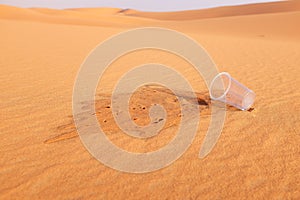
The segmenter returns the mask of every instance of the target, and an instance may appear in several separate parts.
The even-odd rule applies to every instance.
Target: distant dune
[[[300,11],[300,1],[295,0],[293,1],[286,1],[278,2],[264,3],[252,4],[236,6],[229,6],[214,8],[199,10],[184,11],[174,12],[160,12],[162,13],[154,12],[144,12],[129,10],[125,13],[128,15],[161,20],[192,20],[208,18],[230,17],[231,16],[252,15],[261,14],[274,13],[283,12]]]
[[[140,25],[147,25],[147,22],[154,20],[150,19],[146,19],[134,17],[119,15],[117,14],[123,9],[111,8],[92,8],[68,9],[58,10],[60,9],[37,8],[21,8],[10,6],[4,5],[0,5],[0,19],[24,20],[25,21],[33,21],[49,23],[62,24],[82,25],[91,26],[99,26],[110,27],[115,26],[120,27],[124,27]]]
[[[63,24],[90,26],[128,28],[151,26],[166,27],[178,30],[188,30],[192,32],[200,32],[203,34],[222,34],[239,36],[256,35],[272,37],[284,37],[285,39],[296,38],[300,39],[300,28],[299,24],[300,16],[300,1],[287,1],[268,3],[252,4],[246,5],[222,7],[200,10],[196,10],[176,12],[145,12],[129,9],[107,8],[80,8],[66,9],[30,8],[21,8],[10,6],[0,5],[0,19],[6,19],[28,21],[32,21],[44,23]]]
[[[291,1],[286,1],[266,3],[250,4],[235,6],[227,6],[207,9],[172,12],[144,12],[130,9],[108,8],[85,8],[63,9],[62,10],[43,8],[21,8],[10,6],[0,5],[0,18],[5,19],[21,19],[25,20],[40,19],[49,20],[49,16],[51,18],[67,17],[65,18],[78,18],[89,19],[94,20],[98,18],[100,21],[103,17],[111,16],[121,16],[125,17],[126,16],[141,18],[146,18],[160,20],[170,20],[174,21],[187,20],[194,20],[210,18],[217,18],[235,16],[239,16],[263,14],[286,12],[300,11],[300,0],[293,0]],[[129,20],[128,18],[125,19]]]

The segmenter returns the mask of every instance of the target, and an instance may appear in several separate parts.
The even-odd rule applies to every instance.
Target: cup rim
[[[218,74],[217,74],[213,79],[210,85],[209,91],[210,97],[214,100],[219,100],[224,98],[228,92],[231,86],[231,77],[229,73],[227,72],[222,72]],[[218,97],[214,97],[212,94],[212,87],[214,84],[214,83],[218,77],[219,78],[221,76],[224,75],[228,77],[229,81],[228,85],[225,91],[222,95]]]

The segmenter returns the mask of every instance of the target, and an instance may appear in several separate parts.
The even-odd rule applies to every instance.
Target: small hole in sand
[[[255,108],[250,108],[249,107],[248,112],[251,112],[255,110]]]

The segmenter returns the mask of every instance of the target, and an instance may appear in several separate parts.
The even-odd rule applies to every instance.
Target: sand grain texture
[[[297,1],[283,3],[279,10],[277,3],[221,8],[216,8],[209,11],[189,11],[177,13],[154,13],[150,14],[137,11],[108,8],[55,10],[35,8],[27,9],[0,5],[0,81],[0,142],[0,199],[300,199],[300,170],[299,166],[300,146],[300,101],[300,80],[299,76],[300,56],[300,13]],[[171,66],[180,71],[190,82],[197,92],[197,99],[192,100],[200,105],[201,121],[196,138],[187,152],[171,166],[152,173],[142,174],[132,174],[122,173],[106,167],[91,156],[81,143],[74,125],[72,115],[72,92],[77,73],[83,60],[96,45],[113,35],[129,29],[145,26],[155,26],[174,29],[194,38],[207,50],[221,71],[228,71],[237,79],[256,92],[257,98],[251,112],[244,112],[228,107],[227,115],[222,135],[212,152],[205,159],[198,159],[198,154],[210,121],[210,102],[207,89],[202,80],[190,64],[178,57],[169,53],[153,50],[136,52],[122,57],[112,64],[98,86],[96,100],[97,116],[107,135],[115,144],[130,151],[145,152],[157,149],[166,144],[174,135],[180,119],[180,114],[176,97],[165,88],[154,86],[139,88],[131,100],[130,109],[133,119],[137,124],[144,125],[149,122],[148,109],[153,102],[164,104],[169,113],[165,129],[155,138],[143,141],[126,136],[116,126],[111,115],[110,98],[112,88],[120,76],[131,68],[144,63],[157,62]],[[273,7],[272,11],[268,11],[269,6]]]

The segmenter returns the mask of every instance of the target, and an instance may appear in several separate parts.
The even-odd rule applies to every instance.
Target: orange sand
[[[300,70],[300,15],[299,2],[295,1],[228,7],[196,11],[185,11],[177,13],[148,13],[131,10],[124,11],[112,8],[71,9],[59,10],[34,8],[26,9],[0,5],[0,66],[1,70],[0,99],[0,176],[0,199],[252,199],[300,199],[300,170],[299,166],[300,146],[300,114]],[[145,141],[130,138],[122,133],[114,124],[109,107],[110,91],[120,76],[132,67],[143,63],[158,62],[171,66],[181,71],[197,91],[200,100],[201,114],[200,126],[193,144],[183,156],[169,167],[148,174],[132,174],[122,173],[106,167],[91,156],[83,146],[74,127],[72,116],[72,89],[80,65],[91,50],[102,41],[113,35],[129,29],[144,26],[155,26],[174,29],[194,38],[209,52],[221,71],[228,71],[237,79],[257,93],[257,99],[251,112],[242,112],[229,107],[222,135],[212,152],[205,159],[198,159],[198,154],[209,123],[210,103],[203,80],[195,73],[191,66],[180,58],[167,53],[153,50],[145,50],[124,56],[117,60],[106,73],[97,90],[97,116],[107,135],[116,144],[129,151],[146,152],[163,146],[173,137],[179,122],[180,114],[173,95],[163,88],[140,88],[131,100],[132,115],[137,124],[144,125],[149,121],[147,116],[148,106],[154,101],[165,105],[169,115],[165,129],[155,138]]]

